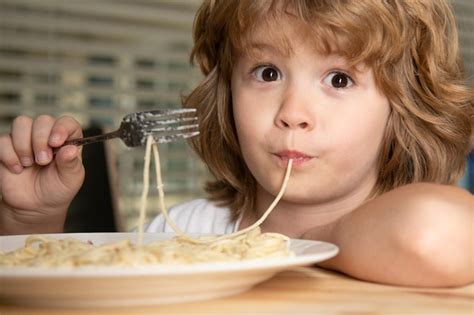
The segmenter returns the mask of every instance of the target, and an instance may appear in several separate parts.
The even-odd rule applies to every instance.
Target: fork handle
[[[54,148],[53,152],[55,153],[62,147],[68,145],[73,145],[80,146],[88,144],[90,144],[103,141],[120,137],[120,130],[115,130],[115,131],[99,135],[93,136],[74,139],[69,140],[63,143],[60,147]]]

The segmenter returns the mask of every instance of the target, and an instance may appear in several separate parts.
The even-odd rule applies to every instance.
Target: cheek
[[[328,141],[328,145],[335,144],[345,152],[343,153],[353,158],[373,159],[377,158],[383,139],[390,111],[389,102],[383,99],[378,101],[372,109],[365,112],[354,112],[344,116],[344,119],[338,123],[339,128],[333,131],[333,137]]]
[[[255,126],[254,116],[251,111],[249,106],[245,99],[240,95],[233,94],[232,101],[233,99],[233,113],[235,126],[238,139],[242,152],[246,157],[247,153],[248,147],[252,147],[252,143],[255,139],[251,134],[257,134],[257,130],[255,130],[256,124]]]
[[[234,120],[238,136],[240,141],[243,142],[247,140],[247,138],[252,137],[249,140],[255,139],[266,133],[266,129],[271,128],[272,122],[272,114],[270,106],[263,100],[248,93],[237,94],[232,95],[233,105],[233,110]]]
[[[340,130],[339,135],[338,135],[343,143],[348,146],[356,144],[362,146],[364,145],[369,146],[362,149],[367,149],[371,148],[375,146],[382,141],[383,135],[385,130],[387,119],[384,117],[380,117],[380,120],[366,119],[355,119],[355,121],[349,122],[346,123],[344,128]]]

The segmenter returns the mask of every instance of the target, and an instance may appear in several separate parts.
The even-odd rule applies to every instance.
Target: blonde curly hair
[[[290,51],[291,47],[280,31],[282,16],[288,17],[300,24],[306,32],[308,39],[320,53],[342,55],[353,65],[363,62],[373,69],[377,86],[388,98],[391,108],[379,162],[379,176],[372,195],[377,195],[402,185],[416,182],[455,183],[462,175],[473,132],[473,89],[466,83],[460,58],[457,29],[451,8],[445,0],[359,0],[355,1],[339,0],[206,0],[200,8],[194,23],[194,47],[191,54],[191,61],[198,65],[205,77],[202,81],[183,101],[185,107],[197,107],[200,117],[200,136],[190,142],[216,179],[206,184],[209,198],[229,207],[236,218],[242,211],[252,210],[255,203],[256,182],[243,160],[236,134],[232,111],[230,83],[233,66],[240,53],[245,50],[255,29],[264,26],[269,37],[279,40]]]

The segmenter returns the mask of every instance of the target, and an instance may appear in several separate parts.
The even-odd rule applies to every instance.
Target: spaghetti
[[[57,267],[102,266],[137,266],[153,264],[186,264],[208,262],[234,261],[270,257],[285,257],[291,255],[288,247],[289,241],[288,237],[278,233],[261,233],[259,226],[271,212],[281,198],[286,188],[291,171],[292,162],[290,158],[280,191],[274,201],[257,222],[243,230],[228,235],[193,238],[187,235],[176,226],[169,216],[164,203],[164,195],[160,169],[160,161],[157,146],[152,137],[148,137],[145,154],[144,181],[144,187],[141,197],[137,239],[136,245],[128,240],[96,246],[92,243],[70,238],[61,239],[57,240],[39,235],[28,236],[23,247],[10,252],[0,252],[0,266]],[[162,214],[167,222],[173,229],[177,235],[171,239],[143,244],[143,231],[149,187],[149,174],[151,153],[153,153],[160,207]]]

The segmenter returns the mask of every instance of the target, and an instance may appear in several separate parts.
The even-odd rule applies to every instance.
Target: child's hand
[[[62,231],[67,209],[70,203],[84,181],[84,168],[82,164],[80,148],[72,145],[63,147],[54,155],[52,150],[62,145],[67,139],[82,137],[82,131],[78,122],[70,117],[62,117],[56,120],[50,116],[42,115],[33,120],[25,116],[21,116],[15,119],[12,125],[11,134],[0,134],[0,234],[17,234]]]

